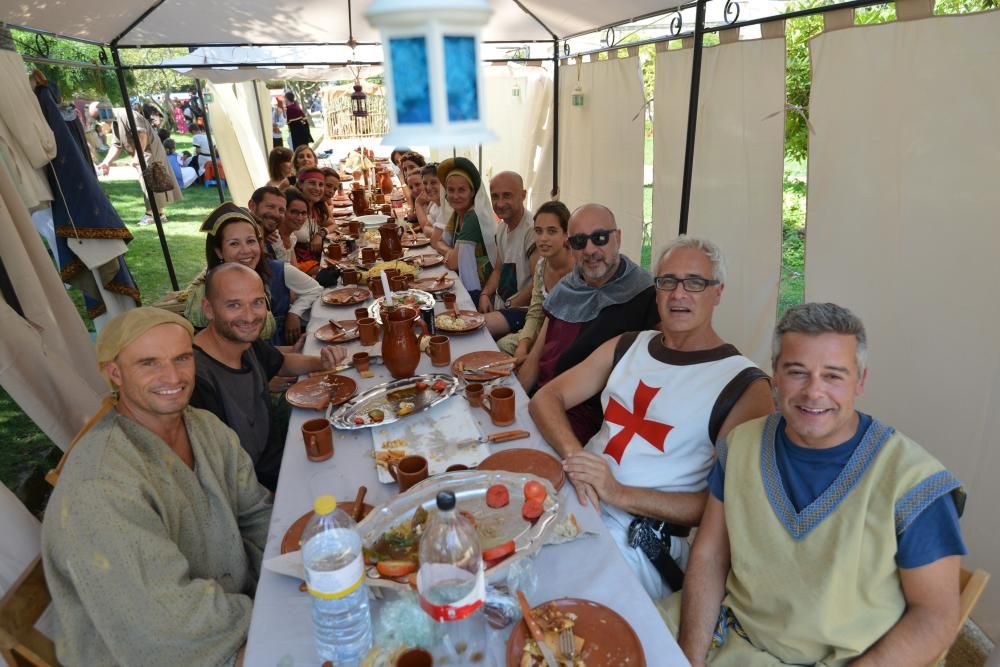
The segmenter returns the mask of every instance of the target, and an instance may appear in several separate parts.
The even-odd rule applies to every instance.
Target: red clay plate
[[[310,510],[303,515],[292,524],[287,530],[282,540],[279,553],[284,554],[299,550],[301,546],[300,542],[302,533],[308,520],[313,516],[314,512]],[[353,501],[342,502],[337,502],[337,508],[342,510],[350,516],[353,516],[354,505]],[[371,505],[365,502],[362,519],[375,508]]]
[[[429,278],[423,278],[412,282],[411,287],[415,289],[419,289],[427,292],[434,293],[446,291],[454,287],[455,282],[453,279],[446,277],[443,279],[433,277]]]
[[[498,451],[477,464],[477,470],[501,470],[510,472],[531,474],[548,480],[557,491],[561,489],[566,479],[562,464],[558,459],[542,451],[528,448],[515,448]]]
[[[575,614],[574,634],[585,640],[580,657],[588,667],[645,667],[646,661],[640,640],[629,623],[616,612],[596,602],[573,598],[562,598],[545,603],[534,608],[533,612],[540,611],[545,605],[554,604],[563,612]],[[518,622],[512,630],[507,646],[507,667],[519,667],[525,641],[529,634],[523,622]]]
[[[484,372],[470,372],[469,369],[477,368],[490,363],[506,360],[513,362],[513,357],[503,352],[497,351],[478,351],[465,354],[455,359],[451,366],[453,375],[464,378],[468,382],[483,382],[495,379],[501,375]],[[499,369],[510,370],[513,366],[499,366]],[[465,370],[458,372],[460,362]]]
[[[347,401],[356,393],[357,385],[352,378],[331,373],[308,378],[293,385],[286,392],[286,401],[293,406],[306,409],[323,410],[330,404],[339,405]]]
[[[322,300],[324,304],[335,306],[347,306],[362,303],[371,298],[371,292],[366,288],[358,286],[350,286],[335,289],[322,295]]]
[[[435,327],[440,333],[455,334],[469,333],[477,330],[484,325],[485,321],[484,315],[476,311],[464,310],[459,310],[458,315],[467,325],[463,327],[449,327],[441,324],[441,320],[442,316],[451,316],[450,311],[445,311],[436,315],[435,320]]]
[[[411,256],[405,259],[411,260],[418,266],[425,268],[436,266],[444,262],[444,257],[435,252],[433,253],[425,253]]]
[[[356,320],[335,320],[341,326],[343,330],[335,330],[332,325],[328,323],[322,326],[314,334],[317,339],[325,343],[345,343],[359,338],[359,332]]]
[[[430,245],[430,240],[428,237],[421,235],[414,237],[404,235],[401,242],[402,247],[407,248],[417,248]]]

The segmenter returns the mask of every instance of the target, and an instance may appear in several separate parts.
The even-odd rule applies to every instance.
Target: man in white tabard
[[[658,262],[655,283],[660,329],[623,334],[605,342],[588,358],[543,386],[531,400],[530,412],[546,440],[564,459],[564,466],[581,502],[600,507],[601,515],[617,545],[654,601],[681,587],[690,546],[684,536],[701,520],[707,497],[707,480],[715,455],[715,443],[737,425],[773,411],[767,375],[718,336],[712,326],[712,313],[721,298],[725,281],[724,261],[718,246],[708,241],[681,235],[665,249]],[[600,391],[604,418],[600,430],[584,445],[575,435],[564,412]]]
[[[533,214],[525,205],[526,193],[521,175],[511,171],[505,171],[494,176],[490,183],[490,193],[493,210],[503,223],[498,226],[496,237],[497,257],[491,259],[494,269],[483,287],[478,306],[480,311],[487,314],[486,326],[496,340],[509,333],[519,331],[524,325],[531,298],[533,272],[538,259],[535,244]]]

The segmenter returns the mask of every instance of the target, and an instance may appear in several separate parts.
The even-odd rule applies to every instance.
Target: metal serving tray
[[[456,393],[459,386],[459,380],[449,374],[431,373],[391,381],[371,388],[344,404],[328,409],[327,417],[336,429],[353,430],[391,423],[421,412],[446,400]],[[428,387],[411,397],[390,399],[389,394],[414,386],[418,382],[427,383]],[[402,417],[395,415],[401,400],[414,403],[413,411]],[[383,410],[385,417],[381,422],[368,422],[368,412],[375,409]],[[438,393],[429,387],[439,381],[444,381],[448,385]],[[359,416],[366,418],[364,424],[355,424],[354,419]]]

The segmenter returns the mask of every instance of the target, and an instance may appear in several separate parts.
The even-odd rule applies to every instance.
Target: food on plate
[[[486,499],[487,505],[492,508],[500,508],[504,507],[509,503],[510,497],[508,489],[503,484],[497,484],[492,486],[487,490]]]
[[[449,385],[449,383],[442,379],[438,379],[440,380],[435,381],[431,387],[434,392],[440,393],[446,389]]]
[[[561,657],[562,653],[559,641],[559,636],[562,631],[567,629],[571,630],[575,627],[576,615],[572,613],[563,611],[554,603],[550,602],[534,610],[532,615],[542,631],[545,644],[551,649],[554,655]],[[534,640],[528,637],[523,645],[520,667],[544,667],[546,663],[543,655]],[[563,658],[559,661],[560,667],[586,667],[586,663],[581,656],[585,640],[574,634],[574,653],[576,657],[571,660]]]
[[[547,492],[543,484],[537,481],[532,480],[525,483],[523,490],[525,498],[531,500],[537,500],[542,504],[547,496]]]
[[[409,442],[405,439],[399,438],[384,441],[381,446],[382,449],[388,449],[392,450],[397,449],[405,449]]]
[[[403,448],[394,448],[392,449],[385,449],[374,454],[377,465],[387,466],[390,461],[398,462],[398,461],[406,456],[406,450]],[[384,447],[390,443],[398,442],[396,440],[385,443],[383,446]],[[405,443],[407,441],[400,441]]]
[[[405,401],[401,401],[398,408],[397,412],[397,416],[404,416],[413,412],[415,408],[415,403]]]
[[[514,539],[482,551],[482,558],[492,564],[515,552],[515,544]]]
[[[417,381],[414,386],[417,391],[422,391],[428,388],[429,387],[428,383],[420,381]]]
[[[459,316],[455,316],[444,314],[438,314],[435,319],[435,323],[438,328],[449,330],[459,330],[467,328],[472,322]]]
[[[418,568],[417,563],[411,560],[381,560],[376,563],[376,568],[380,575],[387,577],[403,577],[417,570]]]
[[[373,409],[368,411],[367,415],[372,423],[379,423],[383,421],[385,417],[384,411],[380,409]]]
[[[522,517],[528,521],[535,521],[541,516],[544,510],[542,502],[538,500],[530,499],[525,501],[522,507]]]

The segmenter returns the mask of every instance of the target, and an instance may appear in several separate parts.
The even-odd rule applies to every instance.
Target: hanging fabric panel
[[[716,332],[770,373],[770,340],[776,316],[781,260],[785,47],[783,38],[737,41],[703,50],[692,190],[687,234],[709,239],[719,245],[727,261],[728,277],[721,303],[714,314]],[[677,236],[678,229],[693,52],[690,48],[657,52],[654,127],[654,185],[652,239],[654,264],[664,246]]]
[[[945,16],[866,27],[853,27],[820,35],[811,42],[813,79],[810,103],[811,122],[806,263],[806,299],[837,302],[854,310],[866,323],[870,353],[869,376],[861,408],[911,436],[941,460],[964,483],[970,496],[961,525],[969,551],[964,567],[1000,571],[1000,533],[996,529],[996,507],[1000,505],[1000,451],[995,440],[1000,428],[1000,348],[997,344],[1000,316],[997,212],[1000,208],[1000,136],[995,125],[1000,113],[1000,12]],[[1000,587],[990,587],[973,613],[983,630],[995,637],[1000,633]]]
[[[644,93],[639,58],[631,55],[624,58],[611,57],[607,60],[562,66],[560,70],[559,114],[559,133],[560,199],[572,210],[585,203],[599,203],[611,209],[622,232],[621,252],[637,263],[641,260],[643,222]],[[572,106],[572,91],[579,80],[584,92],[584,105]]]
[[[218,85],[209,83],[206,87],[212,96],[212,101],[208,103],[209,121],[215,148],[219,153],[227,184],[233,199],[238,205],[245,206],[254,190],[268,181],[267,166],[267,153],[262,148],[261,120],[254,97],[255,83],[251,82]]]

